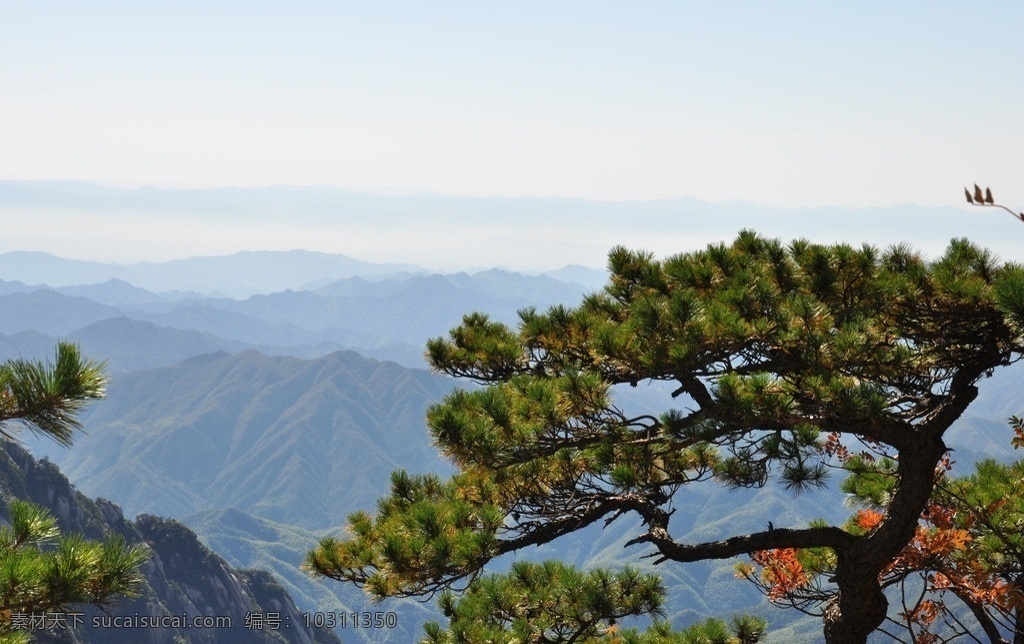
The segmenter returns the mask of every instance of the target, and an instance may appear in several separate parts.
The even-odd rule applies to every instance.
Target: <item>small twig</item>
[[[1002,205],[994,202],[990,188],[986,188],[983,194],[979,186],[974,183],[974,192],[973,196],[969,189],[965,187],[964,190],[966,198],[969,204],[979,206],[988,206],[1000,208],[1004,210],[1016,218],[1024,222],[1024,212],[1017,213]]]

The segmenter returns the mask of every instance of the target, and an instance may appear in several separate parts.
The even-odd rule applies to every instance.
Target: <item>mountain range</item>
[[[951,238],[968,236],[1007,260],[1024,261],[1018,237],[1006,234],[1008,221],[991,211],[968,210],[958,184],[949,186],[949,199],[958,206],[934,207],[906,204],[878,207],[789,208],[738,201],[714,203],[687,198],[646,201],[594,201],[560,198],[457,197],[432,194],[373,194],[323,186],[192,189],[160,187],[126,188],[65,181],[0,181],[0,218],[18,224],[6,227],[0,251],[45,251],[71,257],[113,257],[140,265],[137,274],[86,274],[87,265],[69,282],[15,276],[23,262],[0,263],[4,278],[47,282],[54,286],[102,281],[119,275],[135,285],[158,291],[179,289],[187,276],[185,290],[216,291],[237,297],[292,288],[308,288],[309,281],[297,284],[275,283],[277,270],[252,269],[263,276],[259,281],[244,272],[229,273],[239,278],[213,285],[212,273],[195,273],[188,264],[176,264],[179,286],[145,281],[154,258],[177,258],[197,255],[220,256],[249,249],[313,249],[330,254],[345,253],[371,262],[423,266],[449,273],[501,266],[521,271],[543,272],[569,263],[602,268],[609,248],[617,244],[665,255],[694,249],[732,238],[745,227],[782,240],[803,237],[819,242],[866,242],[881,247],[908,241],[931,257],[942,252]],[[363,275],[382,274],[377,265],[352,269]],[[314,279],[344,277],[355,273],[329,275],[325,272]],[[269,268],[277,260],[260,255]],[[864,201],[871,202],[870,187],[866,187]]]
[[[305,611],[347,612],[375,609],[356,588],[311,580],[297,565],[321,536],[336,532],[350,511],[375,504],[392,470],[412,464],[433,472],[449,469],[431,447],[423,424],[426,407],[449,391],[453,383],[436,375],[338,349],[343,342],[373,354],[389,342],[409,348],[399,357],[421,367],[424,339],[457,324],[461,310],[491,307],[510,322],[519,307],[581,297],[584,287],[550,278],[492,270],[476,274],[434,275],[422,273],[326,280],[315,290],[258,294],[241,300],[183,292],[155,293],[120,280],[55,287],[12,280],[0,281],[0,357],[42,358],[52,353],[57,338],[76,341],[88,355],[106,361],[111,380],[107,399],[88,408],[83,416],[86,431],[69,451],[27,436],[31,448],[67,469],[80,488],[122,504],[129,515],[174,517],[200,529],[203,539],[239,567],[268,569]],[[409,600],[395,605],[400,624],[386,632],[350,630],[338,633],[348,642],[408,642],[417,638],[423,620],[438,618],[428,606]]]
[[[494,269],[473,274],[400,274],[378,279],[355,277],[330,281],[314,290],[286,290],[237,299],[180,293],[168,294],[149,292],[116,279],[89,285],[52,288],[15,281],[0,281],[0,346],[15,356],[22,347],[38,349],[43,339],[28,332],[78,340],[85,351],[105,358],[115,372],[168,364],[183,357],[181,347],[234,351],[249,347],[271,354],[316,357],[341,349],[353,349],[369,356],[395,360],[408,366],[423,366],[422,351],[427,338],[444,334],[459,322],[464,311],[488,310],[496,320],[513,322],[520,307],[546,307],[557,303],[578,301],[589,290],[583,285],[560,281],[548,276],[530,276]],[[154,351],[139,351],[144,344]]]

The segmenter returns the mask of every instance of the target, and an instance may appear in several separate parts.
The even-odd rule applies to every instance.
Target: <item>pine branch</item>
[[[55,361],[51,363],[33,362],[19,359],[0,364],[0,436],[14,441],[17,437],[2,426],[11,421],[18,422],[32,431],[48,436],[65,447],[72,443],[75,432],[82,428],[77,415],[88,401],[103,397],[105,384],[103,365],[84,359],[76,345],[62,342],[57,345]]]

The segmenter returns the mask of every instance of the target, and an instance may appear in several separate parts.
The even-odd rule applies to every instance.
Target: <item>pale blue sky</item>
[[[0,179],[74,179],[118,184],[192,187],[326,184],[350,188],[423,191],[455,195],[562,196],[601,199],[697,198],[712,201],[745,200],[785,206],[921,204],[959,204],[961,185],[975,180],[992,185],[1007,202],[1024,205],[1024,2],[985,2],[459,2],[0,2]]]

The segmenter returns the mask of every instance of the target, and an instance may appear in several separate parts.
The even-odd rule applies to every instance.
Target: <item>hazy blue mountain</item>
[[[127,189],[68,182],[28,182],[0,181],[0,216],[99,214],[131,217],[133,221],[172,220],[189,229],[203,230],[213,222],[220,226],[237,226],[271,233],[284,225],[317,232],[318,239],[338,240],[332,245],[350,249],[403,245],[442,248],[442,253],[421,253],[451,270],[498,265],[542,271],[573,263],[600,268],[611,245],[619,244],[667,255],[731,238],[739,229],[752,228],[765,235],[787,239],[806,237],[816,242],[866,242],[881,246],[912,240],[917,247],[932,255],[942,252],[951,238],[968,236],[1009,260],[1023,260],[1021,245],[1006,233],[1001,217],[967,211],[958,186],[950,186],[950,199],[956,206],[930,207],[908,204],[883,207],[786,208],[738,201],[713,203],[688,198],[663,200],[602,202],[562,198],[454,197],[428,194],[380,195],[322,186],[201,189],[140,188]],[[62,285],[69,282],[9,275],[5,278]],[[153,291],[161,289],[123,278]],[[292,284],[258,292],[303,286]],[[320,274],[313,279],[347,276]],[[87,281],[103,281],[118,274]]]
[[[35,251],[13,251],[0,254],[0,275],[7,280],[19,280],[31,283],[41,283],[58,286],[97,283],[103,282],[113,278],[116,267],[108,264],[63,258],[45,252]]]
[[[297,251],[281,253],[244,253],[218,258],[196,258],[152,265],[116,266],[65,260],[43,253],[14,252],[0,255],[0,275],[30,274],[42,281],[78,280],[55,288],[12,281],[0,283],[0,333],[12,334],[33,329],[54,337],[88,340],[119,370],[169,364],[170,359],[221,349],[232,351],[248,346],[269,354],[314,358],[341,349],[355,350],[372,357],[397,361],[407,366],[423,366],[423,347],[428,338],[445,334],[469,311],[485,311],[495,319],[512,323],[523,306],[545,307],[558,303],[577,303],[590,288],[579,283],[561,281],[548,275],[529,276],[499,269],[446,275],[404,271],[386,275],[372,273],[399,268],[355,262],[343,256]],[[104,336],[104,326],[85,329],[93,323],[121,317],[179,331],[193,331],[207,336],[202,343],[194,336],[165,337],[160,359],[152,360],[141,355],[133,360],[116,346],[116,340]],[[253,280],[251,289],[267,291],[238,300],[183,291],[161,292],[137,286],[145,273],[164,271],[179,281],[189,275],[201,276],[207,291],[225,291],[243,275]],[[304,281],[321,284],[314,290],[275,287]],[[134,339],[143,329],[137,326],[125,339],[137,345],[147,341]],[[337,279],[330,276],[357,270],[366,271],[364,275]],[[133,270],[134,282],[108,275]],[[574,276],[587,276],[587,268],[566,268]],[[274,279],[256,279],[268,272],[275,273]]]
[[[312,282],[361,275],[378,275],[422,270],[415,266],[406,264],[375,264],[354,259],[345,255],[293,250],[289,251],[245,251],[226,256],[198,257],[161,262],[146,262],[124,265],[64,259],[47,253],[18,251],[0,254],[0,273],[6,280],[19,280],[32,283],[41,282],[54,286],[70,286],[101,283],[117,280],[154,292],[191,291],[237,297],[302,287]]]
[[[163,301],[188,298],[189,294],[179,293],[177,295],[159,294],[134,286],[120,279],[112,278],[104,282],[96,284],[80,284],[72,286],[63,286],[53,289],[59,292],[68,295],[86,298],[102,304],[121,308],[129,306],[136,306]]]
[[[470,274],[462,272],[445,277],[458,288],[494,295],[499,295],[504,299],[532,302],[561,303],[573,303],[580,299],[580,286],[556,279],[549,275],[531,276],[501,269],[491,269]]]
[[[76,342],[87,356],[107,362],[109,372],[114,373],[140,370],[175,364],[187,358],[218,351],[237,352],[245,349],[248,345],[240,341],[223,339],[208,333],[163,327],[147,322],[121,316],[94,322],[65,336],[69,340]]]
[[[121,315],[120,310],[83,297],[64,295],[50,289],[42,289],[29,292],[12,293],[0,296],[0,332],[9,334],[24,331],[36,331],[55,336],[63,336],[93,322]]]
[[[125,280],[152,290],[163,291],[178,289],[223,293],[234,297],[304,287],[310,282],[327,278],[340,278],[358,275],[376,275],[421,270],[417,267],[406,264],[375,264],[358,260],[339,254],[331,254],[299,250],[286,251],[247,251],[221,257],[196,257],[159,263],[145,263],[128,266],[123,273]]]
[[[602,269],[600,270],[580,265],[574,264],[556,270],[546,271],[543,275],[550,277],[559,281],[578,284],[586,288],[593,290],[601,290],[608,282],[608,272]]]
[[[121,313],[132,318],[151,322],[158,325],[172,328],[197,331],[232,339],[249,345],[268,344],[279,346],[303,345],[333,340],[335,336],[347,339],[349,332],[345,329],[338,329],[325,335],[277,320],[267,320],[239,311],[233,300],[204,298],[183,302],[172,307],[160,307],[159,311],[141,309],[125,311]]]
[[[373,280],[360,277],[338,280],[316,289],[318,295],[330,298],[336,297],[357,299],[376,298],[386,299],[416,291],[429,291],[432,284],[444,283],[460,291],[485,295],[497,299],[514,300],[520,302],[544,302],[549,303],[577,301],[587,288],[570,280],[560,280],[547,274],[536,276],[500,269],[490,269],[471,273],[462,272],[451,274],[421,274],[397,276]]]
[[[57,341],[51,336],[35,331],[22,331],[9,335],[0,333],[0,360],[23,358],[35,360],[53,357]]]
[[[105,362],[108,374],[147,369],[174,364],[189,357],[219,351],[236,352],[248,348],[247,344],[189,330],[181,330],[158,326],[151,323],[120,316],[90,323],[80,329],[58,336],[32,331],[23,331],[8,335],[0,333],[0,361],[11,358],[46,359],[52,356],[57,342],[61,339],[77,343],[85,355],[93,360]],[[318,355],[329,353],[330,349],[323,349]]]
[[[445,332],[460,320],[463,309],[451,308],[472,299],[481,300],[479,291],[468,291],[452,282],[447,276],[430,275],[393,284],[389,281],[381,283],[381,295],[363,295],[359,297],[326,297],[309,292],[288,292],[252,297],[240,302],[224,303],[225,307],[254,318],[281,324],[286,324],[321,333],[341,328],[373,334],[378,340],[417,342],[422,345],[431,333]],[[514,304],[504,309],[515,308]]]
[[[0,279],[0,295],[5,295],[13,293],[21,293],[48,288],[46,285],[36,284],[38,285],[31,285],[18,281],[11,281]]]
[[[445,465],[430,446],[424,423],[426,407],[441,398],[450,386],[448,381],[425,372],[365,358],[353,353],[338,353],[310,361],[246,351],[235,355],[220,353],[195,357],[171,367],[117,375],[109,386],[107,399],[89,409],[83,417],[87,434],[79,438],[73,451],[58,450],[39,444],[87,493],[117,500],[130,513],[147,512],[181,518],[206,509],[236,508],[283,523],[317,529],[340,525],[351,509],[372,506],[385,488],[392,469],[414,466],[419,470],[444,471]]]
[[[407,366],[423,366],[423,342],[401,342],[380,333],[355,331],[345,327],[328,325],[318,329],[306,329],[282,320],[282,316],[270,315],[269,320],[260,318],[259,306],[252,314],[238,312],[246,308],[236,306],[233,300],[217,299],[200,299],[182,303],[172,308],[162,307],[158,310],[130,310],[123,313],[127,317],[147,321],[162,327],[197,332],[210,336],[228,338],[222,348],[227,349],[232,342],[271,355],[284,355],[305,358],[316,358],[341,350],[356,350],[369,357],[396,361]],[[279,299],[290,300],[291,291],[285,291]],[[290,315],[301,323],[308,323],[299,315]]]
[[[342,349],[356,350],[371,357],[396,361],[407,366],[423,366],[423,348],[428,338],[446,334],[469,311],[486,311],[494,319],[514,324],[519,310],[527,305],[544,308],[558,302],[577,303],[588,289],[545,276],[529,276],[495,269],[474,274],[421,274],[392,278],[351,278],[334,281],[316,291],[287,290],[238,300],[183,293],[157,294],[116,279],[92,285],[16,290],[0,297],[0,333],[13,334],[32,329],[51,336],[81,341],[91,355],[105,357],[116,370],[128,370],[170,364],[173,360],[216,350],[237,351],[248,346],[269,354],[314,358]],[[160,357],[138,351],[143,345],[151,347]],[[128,326],[124,318],[150,324]],[[119,339],[118,328],[127,334]],[[122,318],[119,323],[104,321]],[[193,333],[174,334],[170,330]]]
[[[251,297],[244,300],[211,300],[204,304],[270,324],[275,329],[297,333],[297,344],[308,344],[313,336],[367,353],[395,359],[408,366],[422,366],[422,351],[428,338],[444,335],[460,322],[463,315],[472,311],[484,311],[494,319],[515,324],[518,311],[527,306],[545,308],[557,303],[578,303],[587,290],[583,286],[558,281],[544,276],[529,276],[497,270],[472,274],[424,275],[374,281],[358,278],[339,281],[312,292],[289,291]],[[269,343],[283,344],[284,336],[269,337],[265,335],[259,337]],[[169,313],[158,319],[174,326]],[[398,353],[385,353],[398,348]]]
[[[1024,416],[1024,364],[1018,363],[1008,367],[995,370],[990,378],[982,380],[979,384],[979,393],[978,397],[967,410],[968,414],[975,413],[998,419],[1005,419],[1012,415]]]
[[[362,350],[403,343],[422,347],[428,338],[445,333],[459,322],[463,314],[475,310],[486,311],[496,319],[513,322],[517,319],[516,312],[525,306],[547,307],[554,303],[577,303],[586,291],[583,286],[558,281],[547,276],[528,276],[497,269],[473,274],[426,274],[374,280],[359,277],[336,281],[315,291],[288,290],[251,296],[243,300],[223,298],[200,298],[171,305],[158,305],[124,309],[129,316],[176,328],[189,328],[251,343],[284,346],[328,341]]]

